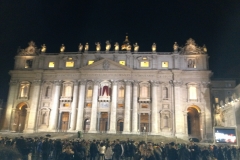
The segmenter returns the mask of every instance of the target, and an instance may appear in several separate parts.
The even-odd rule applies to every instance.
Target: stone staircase
[[[128,139],[136,141],[144,141],[158,143],[162,142],[167,143],[171,142],[180,143],[185,143],[189,141],[181,139],[174,137],[167,137],[159,135],[149,135],[145,133],[139,134],[119,134],[121,133],[116,134],[98,133],[83,133],[81,134],[82,136],[80,137],[86,140],[94,140],[92,139],[101,140],[105,140],[107,139],[112,141],[118,139],[124,141]],[[0,132],[0,136],[2,137],[6,137],[13,138],[22,136],[27,138],[42,137],[46,137],[47,134],[51,135],[50,139],[76,139],[78,136],[76,132],[75,133],[63,132],[48,132],[28,133],[20,133],[4,132]]]

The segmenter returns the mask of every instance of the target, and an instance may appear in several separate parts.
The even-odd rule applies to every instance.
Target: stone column
[[[206,135],[205,124],[206,126],[205,121],[205,114],[206,113],[202,112],[199,114],[200,118],[200,128],[202,140],[205,140],[206,139]]]
[[[97,131],[100,131],[100,125],[101,113],[99,111],[97,114],[98,119],[97,120]]]
[[[138,107],[137,109],[138,101],[137,103],[138,95],[138,82],[136,81],[134,82],[133,91],[133,105],[132,120],[132,132],[133,134],[137,134],[138,132],[138,118],[139,120],[138,115],[138,109],[137,111]]]
[[[76,81],[74,82],[73,95],[73,100],[71,106],[71,114],[72,112],[71,117],[70,126],[69,131],[74,131],[76,127],[76,116],[77,112],[76,108],[77,108],[78,92],[78,81]]]
[[[41,80],[34,80],[33,83],[33,89],[32,96],[31,94],[32,100],[30,106],[29,117],[26,118],[27,122],[28,123],[24,123],[27,124],[27,126],[25,130],[23,131],[26,133],[33,133],[36,127],[37,113],[39,101],[40,90],[41,84]]]
[[[209,139],[212,138],[213,134],[212,118],[211,109],[210,99],[210,95],[209,82],[202,82],[202,86],[201,90],[204,96],[202,99],[204,99],[205,104],[204,107],[205,105],[205,110],[204,121],[208,123],[205,123],[205,125],[203,129],[205,133],[203,134],[205,134],[205,138]]]
[[[92,104],[91,117],[90,126],[89,133],[97,133],[96,127],[97,125],[97,113],[98,97],[98,93],[99,83],[100,82],[96,81],[94,83],[93,95],[92,100]]]
[[[130,96],[131,90],[131,83],[130,81],[126,81],[125,84],[126,84],[125,97],[125,107],[124,112],[125,110],[124,119],[124,127],[123,134],[129,134],[130,132],[130,120],[131,116],[130,118],[131,110],[130,112],[131,106],[130,107],[131,103],[131,94]]]
[[[158,132],[158,108],[157,99],[158,101],[157,96],[157,92],[158,82],[153,82],[151,83],[152,85],[152,112],[151,116],[152,114],[151,118],[152,124],[151,122],[152,126],[151,129],[151,134],[157,134]]]
[[[28,131],[26,131],[28,128],[29,115],[30,115],[31,108],[26,108],[27,111],[25,123],[24,130],[23,132],[26,133]],[[32,130],[32,132],[33,132],[33,131]]]
[[[77,120],[76,127],[76,131],[83,131],[83,117],[84,107],[85,99],[85,95],[86,81],[84,80],[80,82],[79,96],[78,107]]]
[[[12,116],[10,120],[11,122],[11,126],[10,127],[12,128],[10,128],[12,132],[16,131],[16,129],[15,131],[16,127],[13,127],[16,125],[14,121],[16,112],[16,108],[13,108],[11,112],[11,116]]]
[[[184,119],[184,130],[185,128],[184,132],[187,136],[188,134],[188,128],[187,115],[187,111],[183,111]]]
[[[16,80],[10,80],[9,86],[10,85],[8,94],[8,98],[6,108],[5,121],[4,119],[3,129],[1,130],[6,130],[10,131],[12,128],[14,122],[10,119],[13,119],[14,118],[12,114],[14,112],[11,112],[13,111],[11,110],[16,108],[16,106],[14,106],[14,101],[17,97],[18,91],[18,81]]]
[[[62,112],[59,112],[58,119],[58,125],[57,130],[60,131],[61,131],[61,125],[60,127],[61,124]]]
[[[139,132],[142,132],[140,126],[141,128],[140,124],[141,126],[140,122],[141,124],[141,113],[138,113],[138,128]]]
[[[60,80],[56,80],[55,82],[54,80],[55,86],[55,91],[53,99],[53,101],[51,109],[50,118],[49,127],[49,131],[55,131],[57,130],[58,114],[59,103],[60,95],[61,86],[62,82]]]
[[[116,122],[117,124],[116,120],[117,104],[117,84],[119,84],[115,81],[113,81],[112,84],[112,98],[111,107],[110,124],[110,128],[108,132],[109,133],[116,133]]]

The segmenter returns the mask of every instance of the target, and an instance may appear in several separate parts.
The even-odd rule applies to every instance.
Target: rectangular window
[[[25,68],[32,68],[32,66],[33,60],[31,59],[27,60],[26,60],[25,64]]]
[[[219,99],[217,98],[215,98],[215,103],[219,103]]]
[[[168,68],[168,62],[162,62],[162,68]]]
[[[119,65],[120,64],[125,66],[125,61],[119,61]]]
[[[74,61],[66,61],[66,67],[74,67]]]
[[[49,62],[48,68],[49,67],[50,68],[54,68],[55,63],[53,62]]]
[[[91,108],[92,107],[92,103],[88,103],[87,102],[86,107]]]
[[[66,107],[70,107],[70,104],[68,103],[64,103],[63,106]]]
[[[141,67],[149,67],[149,62],[147,61],[142,61],[141,63]]]
[[[118,104],[118,108],[124,108],[124,105],[122,104]]]
[[[196,100],[197,98],[197,91],[196,87],[192,86],[189,88],[189,92],[190,96],[189,94],[189,99]]]
[[[94,63],[94,61],[90,60],[88,61],[88,65],[90,65]]]
[[[88,99],[89,98],[92,97],[92,89],[88,89],[87,94]]]

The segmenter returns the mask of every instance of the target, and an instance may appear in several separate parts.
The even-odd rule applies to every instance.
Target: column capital
[[[111,80],[112,85],[118,85],[118,81],[116,80]]]
[[[209,88],[210,82],[206,82],[205,81],[201,82],[201,83],[204,89],[205,88]]]
[[[18,84],[18,80],[10,80],[9,84],[11,85],[15,85]]]
[[[74,86],[78,86],[79,82],[78,80],[74,80],[74,82],[73,80]]]
[[[33,80],[33,84],[38,85],[40,85],[42,81],[43,80]]]
[[[88,80],[83,79],[85,80],[81,80],[79,81],[81,85],[86,85],[87,81]]]
[[[126,86],[130,86],[132,83],[132,81],[128,80],[124,80]]]
[[[62,84],[62,80],[54,80],[54,84],[57,86],[60,86]]]
[[[173,86],[180,87],[184,84],[183,83],[182,81],[172,80],[168,82]]]
[[[152,87],[159,86],[160,82],[158,81],[151,81]]]
[[[99,85],[100,83],[100,81],[99,80],[95,80],[93,81],[94,85]]]
[[[133,83],[134,86],[138,86],[139,85],[139,81],[134,80]]]

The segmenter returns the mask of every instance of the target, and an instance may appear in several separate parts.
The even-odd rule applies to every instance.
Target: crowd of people
[[[132,140],[121,141],[118,139],[114,141],[104,140],[96,140],[72,139],[74,140],[66,139],[63,140],[59,139],[54,140],[49,138],[30,138],[18,137],[14,139],[0,137],[0,160],[4,159],[9,160],[52,160],[122,160],[216,160],[231,160],[235,159],[240,160],[240,148],[233,146],[224,145],[224,146],[209,145],[201,146],[193,142],[178,144],[173,142],[169,143],[158,142],[145,142],[143,141],[135,142]]]

